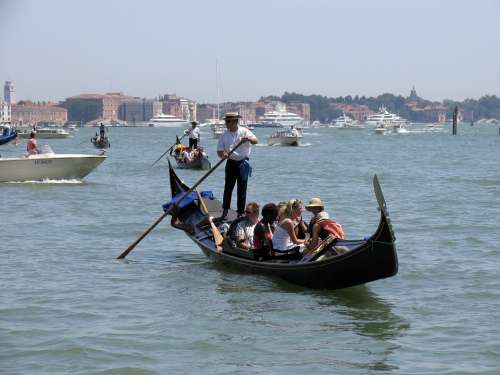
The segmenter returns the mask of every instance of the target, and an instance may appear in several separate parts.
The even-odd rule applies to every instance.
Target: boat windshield
[[[49,145],[45,144],[47,145],[43,145],[41,149],[41,154],[54,154],[54,152]]]

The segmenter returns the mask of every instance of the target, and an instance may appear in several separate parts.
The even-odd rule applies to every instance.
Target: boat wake
[[[83,181],[78,179],[65,179],[57,180],[47,179],[41,180],[43,181],[37,180],[17,181],[8,181],[4,183],[13,184],[83,184]]]

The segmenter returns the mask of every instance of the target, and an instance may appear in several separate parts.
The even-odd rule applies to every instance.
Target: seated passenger
[[[282,219],[279,223],[274,233],[272,241],[274,251],[279,253],[280,252],[299,251],[305,240],[297,238],[295,227],[295,222],[301,217],[301,202],[297,200],[290,200],[287,204],[285,211],[282,215]]]
[[[276,226],[276,222],[278,214],[278,207],[273,203],[269,203],[264,205],[261,212],[262,216],[262,220],[255,226],[253,239],[254,249],[263,250],[268,254],[272,248],[272,240],[274,231]]]
[[[192,156],[189,148],[187,148],[180,154],[181,158],[184,162],[188,162],[192,160]]]
[[[244,249],[250,249],[254,248],[254,230],[256,225],[259,221],[259,208],[258,203],[252,202],[247,204],[245,211],[245,215],[243,220],[239,221],[235,229],[234,238],[237,247]]]
[[[309,227],[310,238],[306,245],[307,250],[311,250],[317,247],[320,241],[323,240],[331,234],[340,239],[344,239],[344,232],[341,225],[330,219],[328,214],[324,210],[324,206],[320,198],[312,198],[306,208],[309,211],[313,214],[313,216],[310,222]]]
[[[33,130],[30,134],[30,138],[27,143],[27,151],[28,155],[31,155],[40,154],[41,152],[38,146],[36,138],[36,134]]]

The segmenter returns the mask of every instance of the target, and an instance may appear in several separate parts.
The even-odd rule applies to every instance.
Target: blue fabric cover
[[[196,199],[197,199],[197,195],[196,192],[191,192],[190,194],[179,203],[179,208],[183,208],[191,203]],[[167,211],[172,206],[179,201],[181,197],[186,193],[184,192],[178,194],[169,201],[162,206],[164,211]],[[214,197],[212,191],[203,191],[199,193],[203,198],[214,199]]]

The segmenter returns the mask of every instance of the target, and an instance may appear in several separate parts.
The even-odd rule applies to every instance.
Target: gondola
[[[283,257],[264,257],[260,254],[232,247],[225,241],[222,249],[217,249],[210,226],[207,222],[207,215],[203,214],[197,198],[186,204],[182,205],[172,217],[171,226],[184,231],[193,242],[200,247],[204,254],[217,264],[241,271],[264,274],[283,279],[300,286],[317,289],[339,289],[357,285],[393,276],[398,272],[398,264],[394,234],[384,198],[378,180],[375,174],[374,179],[374,188],[380,211],[380,221],[377,229],[371,237],[361,240],[335,240],[323,248],[322,254],[337,254],[308,261],[287,259]],[[188,186],[183,183],[176,174],[169,162],[170,182],[172,198],[189,190]],[[215,199],[202,198],[208,210],[208,214],[213,217],[220,217],[222,210],[222,203]],[[236,213],[230,210],[226,221],[230,222],[236,218]],[[228,225],[218,221],[216,225],[221,230]],[[211,194],[201,194],[206,197]]]
[[[197,154],[192,160],[186,161],[182,158],[182,151],[188,147],[179,143],[170,151],[170,155],[176,162],[177,168],[182,169],[195,169],[208,170],[211,168],[211,164],[206,153],[201,148],[197,149]]]
[[[7,143],[15,139],[17,136],[18,135],[16,131],[13,131],[8,134],[0,134],[0,145],[6,144]]]
[[[102,138],[98,136],[91,138],[91,142],[96,148],[103,149],[108,148],[110,147],[110,143],[108,138],[106,137]]]

